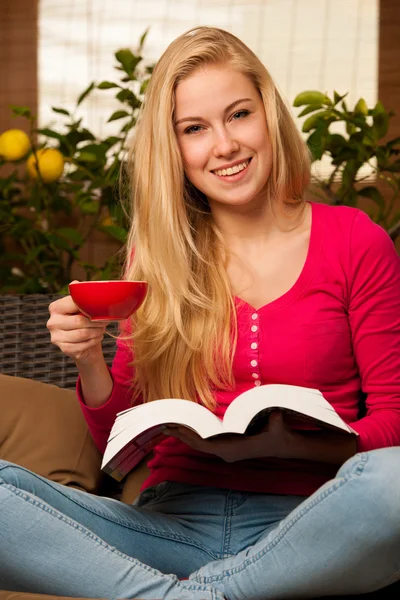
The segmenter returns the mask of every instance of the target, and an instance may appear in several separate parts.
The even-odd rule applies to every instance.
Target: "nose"
[[[239,150],[239,143],[234,139],[225,127],[214,134],[214,138],[213,153],[216,158],[224,156],[229,156],[235,153]]]

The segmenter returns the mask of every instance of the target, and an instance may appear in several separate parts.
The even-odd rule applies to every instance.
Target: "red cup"
[[[144,300],[147,293],[148,283],[143,281],[127,281],[117,280],[115,281],[94,281],[74,282],[69,284],[69,292],[73,300],[83,314],[88,317],[93,321],[120,321],[128,318],[140,307]]]

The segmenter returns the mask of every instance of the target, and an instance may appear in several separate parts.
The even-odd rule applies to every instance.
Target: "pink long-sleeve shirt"
[[[308,254],[299,278],[287,293],[257,310],[237,298],[238,341],[233,366],[236,387],[234,391],[216,391],[217,415],[222,417],[227,407],[237,395],[256,385],[272,383],[283,383],[319,389],[344,420],[358,432],[358,449],[362,451],[400,444],[400,259],[390,238],[383,228],[373,223],[363,211],[353,208],[312,203],[312,222]],[[334,465],[314,461],[267,458],[227,463],[215,456],[196,451],[175,438],[167,438],[155,448],[154,455],[148,465],[151,472],[141,489],[166,480],[266,493],[309,495],[332,476],[337,469]],[[131,351],[125,344],[119,341],[111,372],[114,383],[112,395],[104,405],[98,408],[90,408],[84,403],[78,379],[77,390],[84,416],[97,446],[103,452],[116,414],[132,405],[128,385],[132,378]]]

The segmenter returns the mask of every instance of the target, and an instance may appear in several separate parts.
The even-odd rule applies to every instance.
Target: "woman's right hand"
[[[49,306],[50,317],[47,322],[47,328],[49,329],[51,337],[51,343],[59,347],[64,354],[71,358],[79,365],[90,364],[104,360],[102,348],[102,342],[106,328],[107,322],[100,322],[92,321],[82,314],[70,296],[66,296],[51,303]]]

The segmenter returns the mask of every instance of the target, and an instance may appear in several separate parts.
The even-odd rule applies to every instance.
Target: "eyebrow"
[[[224,111],[224,114],[228,113],[231,110],[236,106],[241,103],[246,101],[250,101],[253,99],[249,98],[243,98],[235,101],[226,107]],[[196,117],[192,116],[190,117],[186,117],[179,120],[175,122],[175,126],[176,126],[181,123],[191,121],[203,121],[203,117]]]

